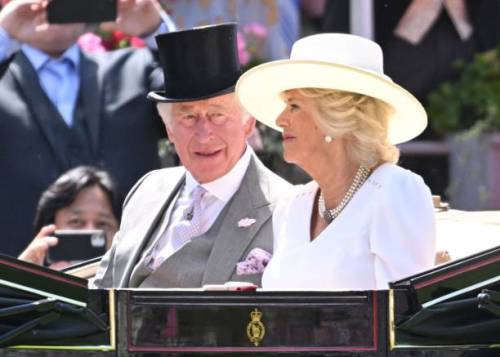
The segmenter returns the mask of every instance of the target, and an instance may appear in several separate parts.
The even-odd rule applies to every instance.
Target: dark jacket
[[[150,51],[125,49],[96,55],[81,54],[80,69],[80,91],[75,114],[75,125],[73,129],[68,128],[57,110],[40,86],[37,75],[30,62],[20,51],[9,64],[0,82],[0,225],[3,231],[0,240],[0,253],[17,256],[34,237],[33,222],[36,205],[42,191],[66,170],[82,164],[99,166],[109,171],[117,181],[120,191],[124,194],[145,172],[159,167],[157,140],[165,134],[154,104],[145,98],[149,90],[161,88],[163,78]]]

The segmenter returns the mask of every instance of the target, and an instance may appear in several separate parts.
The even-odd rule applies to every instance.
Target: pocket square
[[[260,248],[255,248],[250,251],[245,260],[237,263],[236,270],[236,275],[245,275],[262,273],[269,262],[272,256],[272,254]]]

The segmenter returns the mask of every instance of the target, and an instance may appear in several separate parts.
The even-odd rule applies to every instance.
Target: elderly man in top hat
[[[235,24],[220,24],[156,36],[165,79],[165,92],[150,92],[148,97],[155,101],[170,138],[184,166],[153,171],[146,175],[133,187],[125,201],[121,226],[111,249],[103,259],[92,286],[100,288],[173,288],[200,287],[206,284],[222,284],[228,281],[245,281],[260,285],[261,274],[271,255],[272,247],[272,212],[274,205],[292,186],[264,167],[246,142],[255,125],[254,119],[243,111],[234,95],[234,86],[241,72],[237,52]]]

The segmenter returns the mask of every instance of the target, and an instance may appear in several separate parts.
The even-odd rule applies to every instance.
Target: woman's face
[[[306,168],[308,163],[319,151],[324,151],[324,135],[318,127],[314,118],[317,114],[317,110],[313,101],[309,98],[305,97],[296,90],[292,90],[284,93],[282,97],[286,104],[286,107],[276,120],[277,125],[284,129],[282,134],[283,140],[284,158],[287,162],[296,164],[302,168]]]
[[[84,189],[79,193],[71,205],[57,211],[55,215],[55,224],[58,229],[99,229],[105,231],[107,238],[108,248],[109,248],[114,235],[118,229],[118,219],[114,216],[111,204],[107,195],[99,186],[93,186]]]

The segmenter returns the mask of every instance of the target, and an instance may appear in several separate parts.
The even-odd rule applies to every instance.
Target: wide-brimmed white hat
[[[395,109],[389,121],[388,137],[390,142],[395,144],[407,141],[419,135],[427,125],[427,116],[423,107],[413,95],[383,74],[383,54],[379,45],[370,40],[354,35],[335,33],[325,33],[306,37],[295,42],[292,49],[290,59],[274,61],[257,66],[244,73],[237,82],[235,91],[243,107],[254,117],[261,122],[277,130],[281,130],[276,124],[276,119],[285,108],[285,104],[280,95],[283,91],[300,88],[319,88],[339,90],[363,94],[382,100]]]

